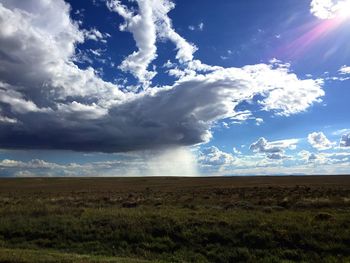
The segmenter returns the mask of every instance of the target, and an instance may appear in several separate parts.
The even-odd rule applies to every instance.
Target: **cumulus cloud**
[[[256,125],[259,126],[264,123],[264,120],[261,118],[256,118],[255,121],[256,121]]]
[[[266,158],[266,154],[244,155],[235,155],[222,151],[214,146],[199,150],[199,165],[202,173],[225,175],[240,175],[238,174],[246,175],[269,174],[267,175],[278,174],[284,174],[288,175],[295,174],[332,174],[347,173],[349,172],[350,152],[321,152],[315,153],[303,150],[294,155],[286,156],[284,154],[282,159],[278,159],[281,153],[276,150],[271,150],[278,158]]]
[[[144,1],[138,0],[138,11],[129,9],[118,1],[109,1],[109,7],[120,14],[125,20],[124,28],[133,33],[138,50],[124,60],[125,67],[136,72],[142,81],[150,81],[148,66],[155,56],[155,45],[157,37],[167,39],[175,43],[179,64],[184,63],[188,72],[170,85],[147,89],[138,93],[126,91],[124,86],[116,85],[102,80],[93,68],[81,69],[73,62],[76,52],[76,45],[84,41],[84,32],[70,17],[70,7],[62,0],[51,1],[45,0],[0,0],[0,147],[15,149],[64,149],[80,151],[118,152],[192,145],[207,142],[211,137],[211,128],[221,119],[241,120],[255,118],[250,110],[238,111],[240,103],[249,102],[254,106],[278,115],[287,116],[304,111],[313,104],[320,101],[324,93],[321,80],[299,79],[287,66],[278,63],[250,65],[240,68],[225,68],[207,65],[192,58],[196,48],[175,32],[167,13],[175,6],[169,1],[154,1],[149,5]],[[130,66],[139,59],[143,61],[137,66]]]
[[[341,136],[340,143],[340,147],[350,147],[350,133],[346,133],[348,134],[344,134]]]
[[[308,141],[311,145],[313,147],[319,150],[324,150],[332,148],[335,144],[334,142],[329,141],[327,137],[325,136],[323,132],[314,132],[308,135]]]
[[[257,153],[261,153],[265,154],[267,158],[271,159],[278,160],[285,158],[286,158],[285,153],[286,149],[295,149],[297,144],[299,140],[297,139],[291,139],[283,140],[268,142],[265,138],[261,137],[255,142],[250,145],[249,149]]]
[[[301,159],[307,163],[311,163],[316,161],[319,158],[317,154],[313,153],[308,152],[310,151],[303,150],[299,152],[298,155],[298,156],[302,158]]]
[[[349,162],[350,160],[350,152],[333,152],[325,153],[327,152],[312,153],[308,151],[304,150],[300,152],[299,151],[298,156],[306,163],[315,164],[326,165],[345,164]]]
[[[221,166],[232,165],[235,160],[235,159],[232,154],[227,153],[220,150],[216,147],[214,146],[210,146],[212,147],[207,147],[203,149],[199,152],[198,162],[202,165],[207,166]]]
[[[339,73],[345,75],[350,74],[350,66],[343,65],[339,70]]]
[[[312,0],[311,2],[310,11],[313,15],[320,19],[331,19],[336,17],[337,16],[345,16],[347,11],[350,7],[350,2],[347,0]]]
[[[295,144],[290,140],[271,142],[274,145],[261,154],[256,154],[250,155],[242,154],[234,148],[234,154],[227,152],[221,150],[215,146],[206,147],[199,150],[198,157],[198,162],[201,173],[224,175],[243,174],[265,174],[266,171],[273,167],[277,167],[282,169],[276,173],[280,173],[285,167],[284,163],[292,159],[292,157],[284,154],[287,145],[294,150]],[[277,149],[276,145],[281,146],[282,150]],[[275,170],[274,174],[276,174]]]
[[[241,151],[240,151],[235,147],[233,147],[233,153],[237,155],[241,155],[242,154]]]

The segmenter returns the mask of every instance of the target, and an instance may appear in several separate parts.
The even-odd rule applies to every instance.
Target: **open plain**
[[[226,177],[194,178],[172,177],[120,178],[46,178],[0,179],[0,262],[350,262],[350,176],[292,176],[276,177]]]

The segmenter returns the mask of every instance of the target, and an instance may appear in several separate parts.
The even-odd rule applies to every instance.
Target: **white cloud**
[[[280,160],[288,157],[286,156],[282,153],[270,153],[266,155],[267,157],[267,158],[275,160]]]
[[[331,148],[335,145],[335,143],[328,140],[326,136],[325,136],[323,132],[314,132],[308,135],[308,141],[312,146],[313,147],[319,150],[325,150]]]
[[[233,147],[233,153],[237,155],[241,155],[242,153],[235,147]]]
[[[166,14],[175,7],[174,3],[168,0],[160,0],[155,2],[155,12],[158,19],[157,24],[157,28],[160,39],[167,39],[171,41],[175,44],[177,51],[176,58],[182,63],[188,62],[192,60],[194,52],[196,52],[197,48],[194,44],[190,43],[181,36],[173,29],[171,19]]]
[[[224,127],[226,129],[227,129],[231,126],[226,122],[222,122],[221,124],[223,128]]]
[[[311,2],[310,11],[313,15],[320,19],[331,19],[337,17],[337,16],[344,17],[348,15],[348,11],[350,7],[350,2],[347,0],[312,0]]]
[[[169,61],[163,65],[166,68],[168,68],[167,73],[171,76],[173,76],[179,79],[182,78],[191,76],[191,77],[195,76],[199,73],[207,73],[223,69],[225,69],[219,66],[212,66],[205,64],[198,60],[193,60],[181,65],[180,65],[173,63]]]
[[[28,162],[19,161],[15,160],[5,159],[0,161],[0,169],[3,168],[9,168],[28,169],[54,169],[60,167],[60,165],[53,163],[46,162],[42,160],[36,159],[34,159]]]
[[[343,129],[337,130],[332,133],[334,135],[342,135],[346,133],[350,133],[350,129],[347,128]]]
[[[156,50],[156,26],[155,26],[153,6],[150,2],[140,0],[138,1],[139,9],[138,13],[135,13],[131,10],[130,10],[118,0],[107,1],[107,5],[111,10],[116,12],[125,19],[125,23],[120,26],[121,31],[125,30],[132,33],[138,49],[138,51],[135,51],[124,60],[120,66],[120,69],[131,72],[142,83],[146,86],[149,86],[151,79],[156,75],[156,71],[148,71],[149,64],[157,57]]]
[[[340,147],[350,147],[350,133],[346,133],[348,134],[344,134],[341,136],[340,143]]]
[[[42,112],[49,111],[49,109],[45,108],[39,109],[36,104],[29,100],[26,100],[23,95],[19,92],[13,90],[13,87],[5,83],[0,82],[0,102],[10,106],[11,112],[13,113],[24,114],[30,112]]]
[[[228,165],[232,165],[235,159],[234,158],[231,154],[224,152],[220,150],[216,147],[214,146],[210,146],[212,147],[207,147],[203,149],[199,152],[198,162],[202,165],[207,166],[219,166],[219,167]]]
[[[259,126],[264,123],[264,120],[261,118],[256,118],[255,121],[256,121],[256,125]]]
[[[350,160],[350,152],[333,152],[329,153],[320,153],[321,156],[325,159],[327,159],[327,161],[329,164],[333,164],[340,163],[349,162]]]
[[[242,110],[244,111],[240,111],[236,112],[230,116],[230,119],[232,119],[234,123],[241,123],[247,120],[252,117],[252,115],[251,111],[247,110]]]
[[[62,104],[57,104],[58,110],[62,115],[64,114],[66,119],[68,119],[77,115],[79,115],[81,119],[89,120],[98,119],[104,117],[108,112],[107,110],[93,103],[91,105],[87,105],[79,103],[80,102],[73,101],[72,103]]]
[[[8,117],[5,116],[1,116],[0,114],[0,122],[5,123],[13,124],[18,122],[17,121],[16,119],[12,119]]]
[[[330,164],[316,165],[312,163],[305,164],[286,167],[287,166],[280,165],[261,167],[245,167],[233,170],[229,170],[221,175],[315,175],[326,174],[330,175],[341,174],[349,174],[349,170],[350,162],[343,162],[345,163],[334,164]]]
[[[189,30],[193,31],[197,30],[199,31],[203,31],[204,27],[204,23],[202,22],[197,25],[198,26],[193,25],[189,25],[188,28]]]
[[[102,33],[98,30],[96,28],[92,28],[89,30],[83,30],[84,36],[87,39],[95,41],[99,41],[103,43],[107,43],[107,38],[111,37],[111,35],[107,33]]]
[[[143,151],[119,154],[113,154],[113,159],[104,161],[81,163],[77,163],[59,164],[39,159],[35,159],[27,162],[15,160],[7,159],[0,161],[0,171],[2,175],[9,176],[97,176],[101,175],[106,176],[138,176],[142,175],[155,176],[175,176],[179,175],[184,176],[193,176],[198,175],[197,167],[197,163],[202,174],[214,175],[263,174],[271,175],[278,174],[298,174],[303,173],[308,174],[319,173],[326,174],[349,173],[350,152],[313,153],[303,150],[296,155],[301,158],[302,162],[295,161],[292,166],[286,163],[295,160],[291,157],[287,159],[268,159],[261,155],[234,155],[212,146],[197,151],[197,161],[195,155],[196,150],[185,148],[173,148],[164,150],[150,151]]]
[[[310,162],[314,161],[318,159],[318,157],[315,153],[311,153],[308,158],[309,163]]]
[[[202,22],[200,23],[199,23],[198,27],[201,32],[204,28],[204,23]]]
[[[116,12],[125,19],[125,23],[119,27],[122,30],[126,30],[132,33],[139,51],[134,52],[123,61],[120,67],[123,71],[128,71],[135,75],[144,86],[148,87],[152,78],[156,75],[156,71],[148,71],[147,69],[152,61],[157,57],[157,53],[156,42],[158,38],[171,41],[176,45],[177,53],[176,58],[182,63],[191,61],[193,58],[193,54],[197,49],[194,45],[188,42],[173,29],[171,20],[166,14],[175,7],[174,3],[169,0],[147,1],[141,0],[137,0],[138,6],[138,10],[137,14],[134,10],[130,10],[118,0],[108,0],[107,5],[111,10]]]
[[[295,74],[289,74],[285,76],[283,68],[276,71],[266,72],[264,70],[252,72],[250,72],[261,80],[258,81],[267,82],[269,79],[269,85],[276,87],[269,94],[267,98],[261,101],[261,103],[266,111],[275,110],[279,116],[280,115],[288,116],[305,110],[315,102],[321,102],[320,97],[324,96],[324,91],[318,88],[323,84],[323,80],[316,80],[308,79],[300,81]],[[263,64],[261,67],[265,67]],[[278,72],[280,74],[274,74]]]
[[[299,157],[300,155],[301,159],[307,163],[311,163],[314,162],[319,159],[319,156],[314,153],[310,153],[309,151],[303,150],[299,152],[298,155]]]
[[[308,152],[310,151],[303,150],[302,151],[298,153],[298,154],[305,163],[310,163],[322,165],[332,165],[346,163],[350,161],[350,152],[332,152],[326,153],[327,152],[312,153]]]
[[[107,49],[103,49],[100,48],[96,49],[89,49],[90,52],[97,57],[101,57],[106,50]],[[108,61],[106,60],[111,60],[110,56],[109,58],[108,56],[107,59],[96,59],[96,60],[101,62],[104,61],[103,63],[105,63]],[[113,64],[113,62],[110,63]],[[113,65],[112,66],[113,68]]]
[[[340,74],[347,75],[345,74],[350,74],[350,66],[343,65],[339,70]]]
[[[188,28],[189,30],[193,31],[197,28],[195,26],[192,25],[188,26]]]
[[[265,154],[267,158],[272,159],[281,159],[286,158],[285,153],[287,149],[293,150],[297,147],[296,146],[299,141],[298,139],[289,139],[276,141],[268,142],[265,138],[261,137],[255,142],[250,145],[249,149],[257,153],[261,153]]]

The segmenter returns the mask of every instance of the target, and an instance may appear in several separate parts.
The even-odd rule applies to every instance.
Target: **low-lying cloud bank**
[[[22,161],[10,159],[4,159],[0,161],[0,177],[40,177],[83,176],[97,177],[100,176],[198,176],[199,174],[196,163],[196,157],[194,152],[186,147],[177,147],[164,150],[140,151],[139,152],[112,154],[102,154],[103,157],[93,154],[95,159],[106,159],[104,160],[85,161],[66,163],[58,163],[54,161],[50,161],[39,159],[34,159],[27,161]],[[67,154],[72,155],[72,153]]]
[[[29,176],[170,176],[227,175],[249,175],[264,174],[268,175],[295,174],[329,174],[348,173],[350,165],[350,145],[346,145],[344,139],[349,137],[348,129],[342,129],[333,134],[340,137],[339,145],[332,143],[331,147],[325,147],[323,139],[310,142],[310,138],[327,138],[323,133],[314,132],[303,138],[270,141],[262,137],[251,143],[249,149],[241,145],[239,150],[234,146],[231,151],[224,151],[215,146],[191,147],[175,147],[159,150],[151,150],[113,154],[91,153],[82,158],[81,153],[64,152],[70,156],[75,155],[81,156],[79,162],[65,163],[58,163],[51,161],[49,156],[41,155],[43,159],[37,155],[36,159],[25,161],[6,159],[0,160],[0,176],[16,176],[20,177]],[[6,155],[6,150],[0,153]],[[306,148],[305,144],[310,144]]]

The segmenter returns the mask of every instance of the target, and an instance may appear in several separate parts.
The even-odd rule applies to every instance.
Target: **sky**
[[[350,0],[249,0],[205,0],[0,0],[0,177],[60,176],[200,176],[350,174],[350,29]]]

